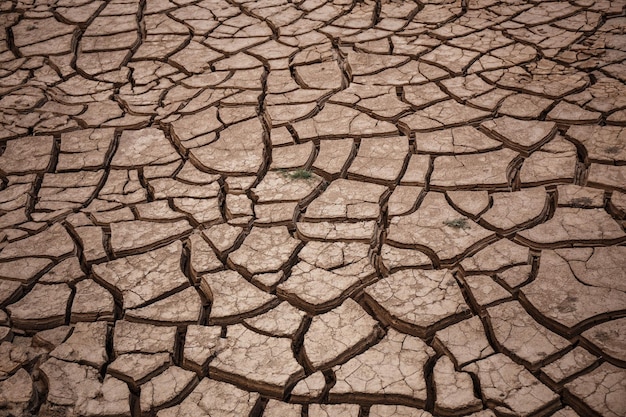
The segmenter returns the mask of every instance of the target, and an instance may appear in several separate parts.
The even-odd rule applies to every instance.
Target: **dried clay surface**
[[[618,0],[9,0],[0,5],[0,417],[550,417],[624,417],[626,410],[626,2]]]

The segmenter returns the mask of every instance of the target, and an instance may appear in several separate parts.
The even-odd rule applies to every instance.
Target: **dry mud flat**
[[[0,3],[0,416],[124,416],[381,417],[386,416],[561,417],[626,415],[626,22],[624,0],[521,1],[511,0],[364,1],[284,0],[13,0]]]

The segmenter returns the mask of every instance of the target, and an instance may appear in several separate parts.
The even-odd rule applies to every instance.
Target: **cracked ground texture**
[[[171,417],[457,417],[626,417],[626,2],[619,0],[5,0],[0,7],[0,416]]]

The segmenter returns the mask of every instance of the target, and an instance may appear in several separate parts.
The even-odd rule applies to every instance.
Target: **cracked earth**
[[[6,0],[0,6],[0,416],[251,417],[449,417],[624,417],[626,410],[626,4],[623,0],[522,1],[512,0]]]

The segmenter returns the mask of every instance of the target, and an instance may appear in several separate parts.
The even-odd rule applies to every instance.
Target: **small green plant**
[[[621,149],[621,147],[617,146],[613,146],[605,148],[605,152],[612,155],[615,154],[619,153]]]
[[[578,197],[571,200],[571,202],[572,206],[576,208],[582,208],[589,207],[591,206],[593,202],[591,198],[587,197]]]
[[[290,172],[282,171],[283,175],[284,175],[291,179],[310,179],[312,176],[312,172],[304,169],[297,169],[296,171]]]
[[[466,218],[456,218],[458,219],[448,220],[444,221],[443,223],[447,226],[458,229],[468,229],[471,227],[468,223]]]

